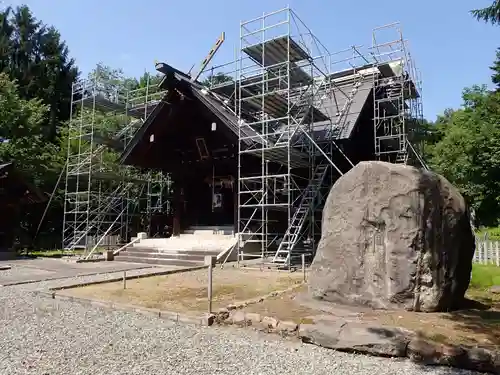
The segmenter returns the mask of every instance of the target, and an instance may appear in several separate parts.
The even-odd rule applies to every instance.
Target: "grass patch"
[[[500,268],[495,265],[491,265],[473,264],[472,271],[472,275],[469,289],[476,289],[479,291],[483,291],[488,289],[495,285],[500,285]]]
[[[56,258],[61,258],[64,256],[77,256],[84,255],[85,251],[81,249],[75,249],[71,251],[63,250],[55,249],[57,250],[38,250],[28,251],[26,255],[33,257]],[[102,254],[102,250],[98,248],[93,254],[95,255]],[[24,254],[27,252],[23,252],[20,254]]]
[[[499,241],[500,239],[500,227],[489,227],[487,228],[483,228],[476,230],[475,235],[481,239],[485,239],[485,236],[487,240]]]

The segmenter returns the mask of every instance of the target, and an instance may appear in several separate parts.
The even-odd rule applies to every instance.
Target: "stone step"
[[[134,251],[134,249],[126,250],[121,252],[118,256],[134,257],[151,258],[179,260],[186,260],[193,261],[204,262],[205,255],[217,256],[217,254],[213,255],[214,254],[181,254],[169,252],[150,252]]]
[[[159,253],[167,255],[185,255],[202,256],[209,255],[216,256],[225,249],[222,246],[220,250],[211,250],[207,251],[201,250],[179,250],[161,249],[156,249],[149,247],[143,247],[136,246],[130,247],[121,252],[130,252],[148,254],[159,254]]]
[[[150,242],[138,243],[133,245],[134,248],[149,248],[153,249],[176,250],[182,250],[215,251],[221,249],[227,248],[233,245],[237,241],[232,239],[228,240],[222,240],[202,239],[191,241],[182,241],[160,242],[154,243]]]
[[[134,256],[120,255],[115,258],[115,260],[121,262],[141,263],[157,265],[174,266],[192,267],[203,266],[205,262],[187,260],[171,259],[166,259],[138,256]]]

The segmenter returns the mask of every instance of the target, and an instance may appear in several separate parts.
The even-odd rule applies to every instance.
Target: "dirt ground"
[[[207,294],[208,271],[205,269],[200,270],[161,276],[131,280],[127,280],[125,291],[122,282],[109,283],[64,290],[62,294],[78,297],[102,300],[109,300],[119,303],[135,305],[169,311],[182,312],[189,314],[196,314],[206,312],[208,307]],[[231,268],[215,268],[213,272],[213,302],[212,306],[214,310],[231,304],[266,295],[274,291],[284,290],[291,286],[299,284],[303,281],[303,275],[299,272],[292,273],[286,272],[250,270]]]
[[[427,338],[440,343],[453,344],[462,344],[500,349],[500,295],[494,296],[486,292],[473,291],[467,296],[473,300],[486,304],[480,309],[474,309],[458,311],[450,313],[419,313],[400,311],[367,311],[359,314],[356,320],[368,323],[372,322],[386,326],[407,328],[416,332]],[[258,313],[270,316],[274,316],[282,320],[291,320],[297,323],[310,323],[314,321],[314,316],[326,315],[324,311],[315,310],[299,304],[295,299],[305,288],[301,288],[289,293],[281,295],[247,307],[245,311]]]
[[[500,349],[500,295],[472,289],[468,293],[468,297],[472,300],[479,302],[474,308],[448,313],[417,313],[401,311],[379,311],[368,310],[355,315],[354,319],[363,322],[410,329],[431,340],[447,344],[462,344]],[[299,286],[303,277],[299,271],[295,273],[228,268],[223,269],[215,268],[213,278],[213,310],[224,307],[229,304],[263,296],[274,291],[283,290],[294,285],[298,287],[292,291],[246,307],[245,312],[254,312],[284,320],[290,320],[300,323],[312,323],[316,317],[328,315],[330,313],[300,304],[296,297],[305,291],[305,286]],[[115,302],[190,314],[199,314],[207,311],[207,288],[208,272],[204,269],[196,271],[132,280],[127,280],[125,291],[122,282],[94,285],[62,291],[62,293],[79,297],[103,300],[110,300]],[[346,317],[338,314],[339,320]]]

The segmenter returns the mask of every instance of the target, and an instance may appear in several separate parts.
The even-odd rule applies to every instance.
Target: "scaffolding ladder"
[[[314,210],[315,202],[329,168],[329,164],[321,164],[316,166],[313,176],[302,196],[300,203],[295,212],[292,218],[291,223],[278,247],[277,251],[272,261],[274,263],[288,265],[291,260],[291,253],[299,241],[304,225],[311,211]]]

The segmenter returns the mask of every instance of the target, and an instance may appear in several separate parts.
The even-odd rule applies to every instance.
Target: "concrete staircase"
[[[224,257],[234,248],[237,242],[237,237],[233,235],[232,227],[191,227],[178,237],[162,238],[155,238],[143,239],[122,251],[114,258],[118,261],[159,265],[190,267],[201,266],[205,264],[205,256],[209,255],[219,258]]]

